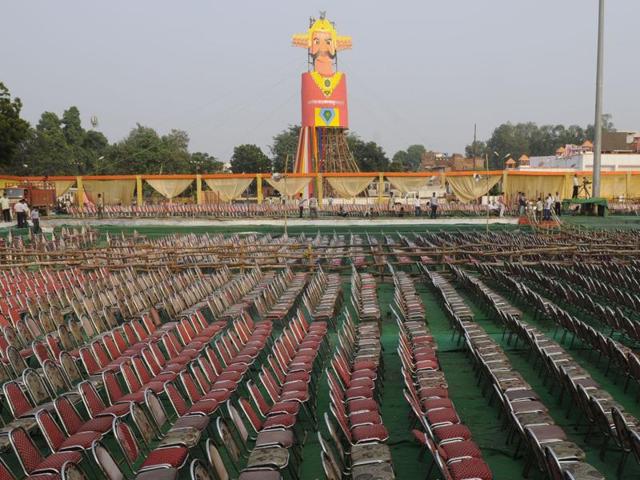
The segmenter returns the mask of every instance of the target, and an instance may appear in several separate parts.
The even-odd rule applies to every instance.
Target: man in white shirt
[[[310,218],[317,218],[318,214],[318,200],[312,195],[311,194],[309,201]]]
[[[437,217],[438,199],[436,192],[433,192],[431,199],[430,197],[431,218],[434,219]]]
[[[299,218],[303,218],[303,216],[306,200],[301,194],[298,202],[299,214]]]
[[[574,174],[573,181],[573,187],[572,198],[576,198],[578,197],[579,189],[580,184],[578,179],[577,174]]]
[[[14,212],[16,213],[17,221],[17,228],[23,228],[27,227],[26,217],[26,213],[28,209],[25,199],[22,199],[14,205]]]
[[[549,193],[545,201],[544,211],[544,215],[543,219],[548,221],[551,220],[551,210],[553,207],[554,202],[553,198],[550,193]]]
[[[0,197],[0,208],[2,211],[3,221],[6,222],[10,222],[11,220],[10,207],[10,203],[5,191],[2,197]]]
[[[421,205],[420,198],[418,197],[416,197],[414,201],[415,212],[415,216],[417,217],[421,216]]]

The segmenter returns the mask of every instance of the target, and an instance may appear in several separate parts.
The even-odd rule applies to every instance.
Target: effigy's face
[[[335,46],[333,43],[331,33],[326,31],[315,31],[312,35],[312,39],[310,51],[311,55],[315,58],[325,56],[331,58],[335,57],[336,52],[335,50]]]

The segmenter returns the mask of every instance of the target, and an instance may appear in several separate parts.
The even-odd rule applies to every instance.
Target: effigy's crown
[[[352,48],[352,38],[349,36],[339,36],[333,23],[328,20],[321,14],[321,18],[315,20],[306,33],[297,34],[293,35],[292,40],[293,46],[310,49],[312,45],[314,34],[318,32],[330,33],[333,45],[336,51],[346,50]]]

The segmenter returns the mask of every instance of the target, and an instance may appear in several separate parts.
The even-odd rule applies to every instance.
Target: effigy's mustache
[[[331,53],[327,51],[322,51],[314,54],[312,54],[312,58],[315,59],[318,57],[322,57],[324,56],[333,59],[337,56],[336,55],[335,53]]]

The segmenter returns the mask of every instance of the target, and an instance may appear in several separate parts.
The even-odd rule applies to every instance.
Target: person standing
[[[554,202],[555,200],[555,212],[558,217],[561,216],[561,198],[559,192],[556,192]]]
[[[99,193],[98,192],[96,205],[97,209],[98,218],[101,219],[103,218],[104,206],[104,201],[102,196],[103,195]]]
[[[27,209],[26,200],[22,199],[14,205],[14,212],[16,213],[17,221],[17,228],[26,228],[26,213]]]
[[[435,219],[437,216],[438,202],[438,198],[435,191],[434,191],[430,200],[431,216],[432,219]]]
[[[548,221],[552,220],[551,219],[551,211],[553,207],[554,203],[554,200],[551,194],[549,193],[546,199],[545,204],[545,214],[544,219]]]
[[[0,207],[2,211],[3,221],[6,222],[11,222],[10,203],[8,198],[6,192],[4,192],[2,197],[0,197]]]
[[[527,200],[525,195],[524,192],[520,192],[518,205],[519,209],[519,215],[522,216],[526,215]]]
[[[306,200],[301,194],[299,200],[298,204],[299,212],[299,218],[303,218],[304,209]]]
[[[310,218],[317,218],[318,216],[318,200],[312,195],[311,194],[309,201]]]
[[[421,204],[419,196],[417,196],[414,201],[415,212],[415,216],[417,217],[421,216]]]
[[[30,215],[33,227],[32,233],[37,234],[41,233],[40,224],[39,226],[40,215],[38,209],[34,207],[31,211],[31,215]]]
[[[574,174],[573,181],[573,187],[572,198],[578,198],[579,190],[579,186],[580,186],[577,174]]]
[[[540,222],[543,218],[543,216],[544,204],[541,197],[538,197],[535,210],[536,217]]]

